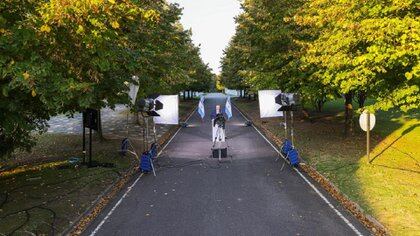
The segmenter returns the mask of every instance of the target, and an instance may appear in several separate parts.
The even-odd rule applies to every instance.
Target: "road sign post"
[[[366,143],[367,141],[366,148],[367,158],[370,164],[371,161],[370,158],[370,132],[374,127],[376,122],[376,118],[375,115],[370,113],[369,111],[365,110],[361,115],[359,119],[359,122],[362,129],[363,130],[366,132]]]
[[[93,167],[92,162],[92,130],[98,131],[99,129],[99,110],[91,109],[86,109],[83,113],[83,148],[84,160],[83,162],[85,163],[86,150],[85,137],[85,129],[89,127],[89,156],[88,167]]]

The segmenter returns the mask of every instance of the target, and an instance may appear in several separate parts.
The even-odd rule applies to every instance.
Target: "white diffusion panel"
[[[282,92],[279,90],[260,90],[262,91],[258,91],[259,100],[260,116],[261,118],[282,117],[284,112],[278,111],[279,110],[281,106],[275,102],[275,98]]]
[[[178,95],[161,95],[156,99],[163,103],[163,109],[156,112],[161,116],[157,117],[154,117],[154,120],[155,124],[179,125],[179,99]]]
[[[133,76],[132,79],[137,83],[135,84],[131,83],[129,86],[130,90],[128,94],[129,94],[130,99],[132,103],[133,106],[136,102],[137,95],[139,90],[139,84],[138,86],[139,78],[138,76]]]

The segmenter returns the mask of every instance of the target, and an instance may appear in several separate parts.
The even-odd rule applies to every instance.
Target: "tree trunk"
[[[135,119],[136,117],[136,124],[139,124],[137,125],[142,126],[141,119],[140,121],[140,116],[139,112],[136,112]]]
[[[183,100],[186,100],[186,91],[184,89],[183,94]]]
[[[100,141],[104,141],[105,139],[103,135],[102,123],[101,114],[101,109],[98,109],[98,129],[97,134],[98,138]]]
[[[363,108],[365,104],[365,102],[367,98],[367,93],[364,91],[359,91],[357,97],[357,103],[358,101],[359,108]]]
[[[320,99],[318,100],[317,101],[316,108],[318,112],[322,112],[322,109],[325,102],[323,101],[325,100]]]
[[[345,97],[345,125],[344,134],[346,138],[350,132],[351,134],[353,131],[353,107],[352,103],[354,95],[353,96],[353,92],[351,92],[344,95]]]

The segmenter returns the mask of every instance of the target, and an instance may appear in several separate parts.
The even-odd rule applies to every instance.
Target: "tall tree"
[[[305,4],[295,18],[297,23],[303,27],[311,28],[315,32],[314,37],[307,41],[303,61],[309,65],[316,68],[316,73],[324,85],[336,88],[340,93],[348,95],[362,92],[366,97],[366,95],[376,99],[375,103],[368,108],[374,110],[387,110],[394,107],[398,107],[404,112],[418,107],[420,103],[419,94],[419,70],[420,42],[419,31],[420,27],[418,5],[415,1],[405,0],[384,1],[376,0],[370,1],[362,0],[352,1],[348,0],[338,1],[313,0]]]
[[[131,80],[133,75],[139,75],[142,95],[151,92],[178,92],[187,81],[194,82],[189,76],[189,67],[193,66],[202,67],[198,60],[198,50],[192,47],[191,34],[183,29],[179,22],[181,10],[177,5],[168,4],[164,1],[106,0],[77,0],[73,1],[57,0],[44,1],[28,0],[6,0],[0,2],[0,138],[1,144],[0,155],[9,154],[18,147],[30,148],[33,144],[32,131],[45,131],[47,119],[55,114],[79,112],[87,108],[100,108],[106,106],[113,106],[117,103],[128,102],[127,88],[123,82]]]
[[[420,26],[418,6],[417,2],[412,0],[373,1],[361,0],[318,0],[302,1],[280,0],[245,0],[242,5],[243,13],[237,17],[237,31],[226,51],[222,63],[222,79],[228,85],[246,85],[252,90],[279,88],[285,91],[300,92],[304,100],[314,104],[320,110],[324,102],[337,96],[346,98],[345,108],[348,115],[353,114],[353,101],[356,97],[360,107],[368,97],[375,99],[374,105],[366,107],[371,110],[386,110],[396,107],[404,111],[417,108],[420,104],[419,87],[419,58],[420,44],[419,30]],[[347,123],[351,125],[352,117],[346,117]]]

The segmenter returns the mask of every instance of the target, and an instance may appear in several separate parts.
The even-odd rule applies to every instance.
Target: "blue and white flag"
[[[203,120],[205,116],[204,98],[205,97],[201,97],[199,103],[198,108],[198,112],[200,115]]]
[[[232,98],[228,97],[226,103],[225,110],[226,116],[227,114],[228,119],[231,119],[233,115],[232,112],[231,99]]]

